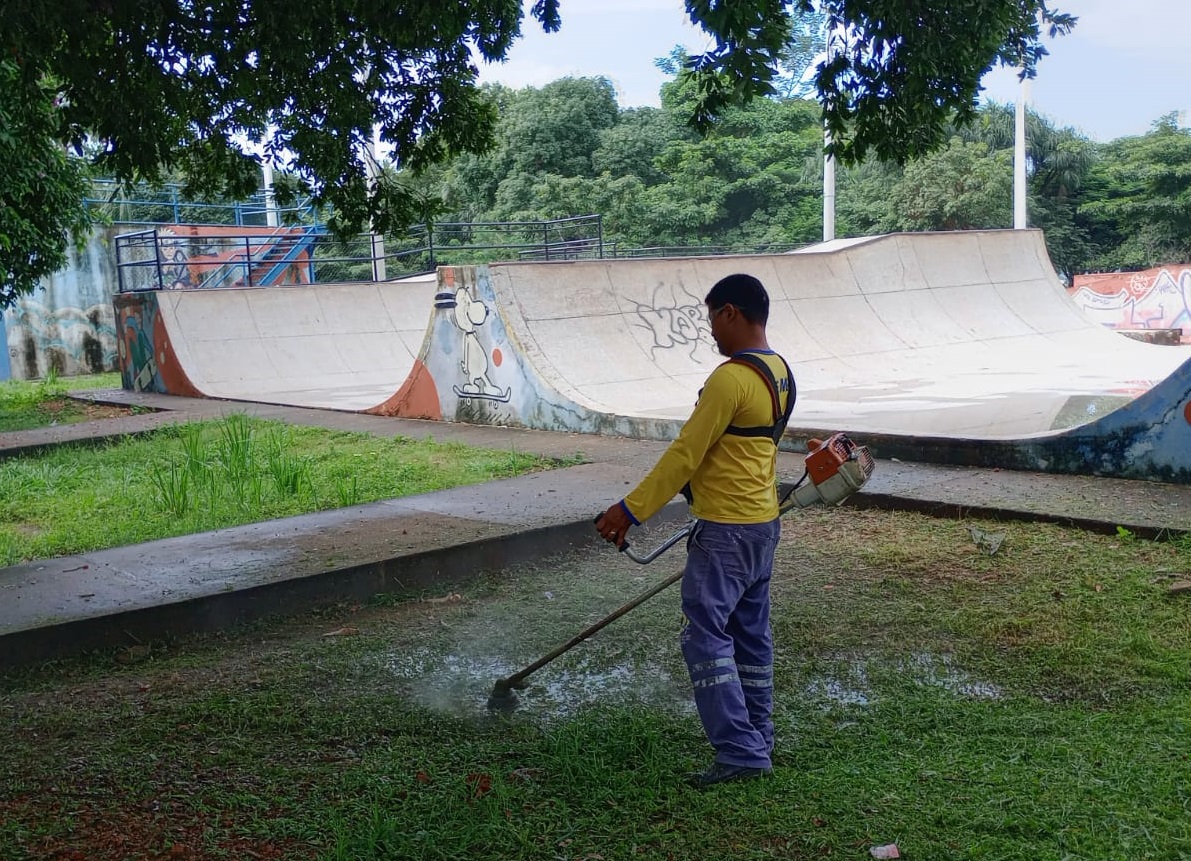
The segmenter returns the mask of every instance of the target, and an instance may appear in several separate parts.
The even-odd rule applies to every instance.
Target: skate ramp
[[[771,291],[770,343],[792,362],[800,393],[786,442],[796,448],[810,435],[838,429],[879,441],[886,456],[1085,473],[1191,480],[1191,349],[1143,344],[1099,327],[1074,306],[1055,274],[1037,230],[878,236],[782,255],[650,260],[614,260],[440,268],[439,306],[425,356],[429,373],[439,384],[443,416],[460,421],[660,439],[676,436],[708,373],[722,360],[714,348],[702,300],[710,286],[723,275],[744,270],[760,277]]]
[[[399,390],[415,368],[433,308],[436,277],[432,274],[404,281],[265,288],[163,291],[157,294],[159,311],[177,363],[195,389],[206,397],[363,412],[381,406]]]
[[[792,363],[800,392],[786,444],[796,448],[810,435],[838,429],[881,442],[880,456],[1127,476],[1191,476],[1191,348],[1147,345],[1105,329],[1087,318],[1058,281],[1038,231],[988,231],[938,234],[902,234],[836,242],[785,255],[519,263],[448,267],[413,282],[147,293],[116,298],[125,387],[231,399],[582,433],[602,433],[663,440],[676,436],[709,372],[721,361],[711,338],[702,297],[717,279],[740,270],[758,275],[771,292],[770,343]]]
[[[488,270],[496,306],[514,340],[548,389],[590,412],[648,419],[683,419],[688,413],[707,374],[722,358],[715,351],[702,300],[710,286],[722,276],[741,270],[759,276],[771,293],[770,344],[791,362],[800,390],[793,424],[903,434],[931,433],[994,438],[1044,432],[1089,421],[1127,403],[1173,373],[1191,352],[1139,343],[1097,326],[1072,302],[1054,273],[1038,230],[890,235],[786,255],[745,257],[491,265]]]

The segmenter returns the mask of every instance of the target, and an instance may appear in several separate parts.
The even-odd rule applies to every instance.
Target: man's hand
[[[618,502],[608,508],[606,512],[599,517],[595,523],[597,530],[604,539],[619,548],[625,544],[627,532],[633,524],[622,504]]]

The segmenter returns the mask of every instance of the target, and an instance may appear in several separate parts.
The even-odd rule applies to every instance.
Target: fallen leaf
[[[422,771],[418,771],[415,778],[418,783],[423,784],[429,784],[431,780],[430,776],[426,772]]]
[[[492,785],[492,781],[491,776],[485,773],[471,773],[466,776],[465,781],[471,790],[474,797],[480,797],[491,791]]]

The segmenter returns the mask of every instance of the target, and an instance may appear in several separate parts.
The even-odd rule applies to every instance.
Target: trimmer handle
[[[618,547],[618,552],[624,552],[629,549],[630,545],[626,538]],[[597,525],[599,521],[604,515],[603,511],[594,518],[593,523]]]
[[[688,536],[695,524],[695,520],[691,519],[674,533],[655,549],[646,554],[642,555],[630,550],[630,545],[627,539],[617,548],[621,552],[625,552],[629,558],[640,564],[647,564],[653,561],[671,547]],[[602,514],[596,517],[594,521],[597,524]]]

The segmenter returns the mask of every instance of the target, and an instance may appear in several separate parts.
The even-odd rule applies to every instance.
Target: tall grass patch
[[[43,455],[0,461],[0,566],[24,560],[76,553],[476,483],[556,466],[558,461],[529,454],[402,438],[384,439],[365,434],[293,426],[255,419],[236,413],[219,420],[169,426],[152,434],[96,448],[61,448]]]

